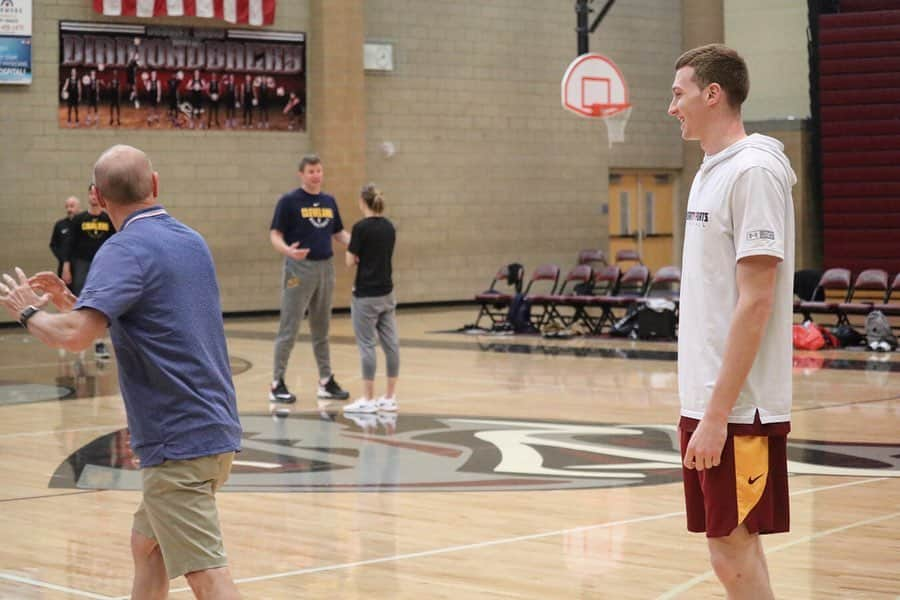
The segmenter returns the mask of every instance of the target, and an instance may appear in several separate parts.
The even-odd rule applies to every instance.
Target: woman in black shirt
[[[392,272],[392,259],[396,235],[394,225],[383,216],[384,202],[381,193],[370,183],[361,190],[359,204],[365,218],[354,225],[346,257],[346,265],[357,268],[351,305],[352,321],[360,352],[365,395],[342,409],[348,413],[373,413],[379,411],[395,412],[398,408],[395,391],[399,372],[399,346],[396,322],[396,301],[393,293]],[[374,394],[374,379],[376,367],[376,342],[380,342],[385,355],[387,366],[387,388],[385,396],[375,399]]]

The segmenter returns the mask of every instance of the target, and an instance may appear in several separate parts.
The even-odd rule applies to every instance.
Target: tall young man
[[[307,310],[314,354],[319,373],[318,398],[346,400],[350,395],[337,384],[331,369],[328,337],[335,277],[332,240],[345,246],[349,245],[350,235],[343,227],[337,204],[333,196],[322,192],[323,168],[320,158],[315,155],[306,155],[301,161],[299,167],[300,187],[282,196],[277,204],[270,229],[270,241],[276,251],[284,257],[280,326],[275,342],[273,382],[270,391],[270,400],[279,403],[294,403],[297,399],[287,388],[283,378],[302,318]]]
[[[708,45],[688,51],[677,60],[669,114],[680,121],[683,139],[698,140],[706,155],[690,190],[684,243],[678,349],[679,390],[681,403],[680,429],[688,530],[706,533],[712,566],[730,598],[774,598],[759,535],[789,530],[786,436],[790,429],[792,340],[792,281],[794,269],[794,211],[790,188],[797,182],[780,142],[758,134],[746,136],[740,109],[749,92],[749,77],[745,61],[733,50],[721,45]]]

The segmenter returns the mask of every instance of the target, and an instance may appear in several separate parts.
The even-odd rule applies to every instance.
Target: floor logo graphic
[[[634,425],[406,414],[336,415],[325,413],[300,413],[281,419],[259,414],[240,416],[244,429],[243,450],[235,459],[233,472],[223,491],[273,492],[545,490],[660,485],[682,480],[677,430],[671,425]],[[789,438],[789,471],[793,474],[877,477],[900,477],[900,444],[839,443]],[[51,478],[50,487],[138,490],[141,486],[140,475],[129,447],[127,429],[104,435],[75,452],[63,462]]]

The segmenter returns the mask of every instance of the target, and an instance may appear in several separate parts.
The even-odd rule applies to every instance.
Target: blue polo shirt
[[[324,260],[333,257],[332,236],[344,229],[334,196],[323,193],[309,194],[300,187],[282,196],[277,203],[270,229],[281,231],[287,246],[299,241],[299,247],[310,249],[307,260]]]
[[[110,331],[118,362],[119,381],[126,411],[132,447],[145,468],[168,460],[180,460],[240,450],[241,432],[229,362],[214,263],[204,239],[157,206],[132,213],[117,232],[97,252],[75,309],[92,308],[104,314],[110,323]]]

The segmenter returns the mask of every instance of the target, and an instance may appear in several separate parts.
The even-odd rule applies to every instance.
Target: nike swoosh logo
[[[754,478],[748,478],[748,484],[752,485],[753,484],[763,476],[765,474],[761,474]]]

